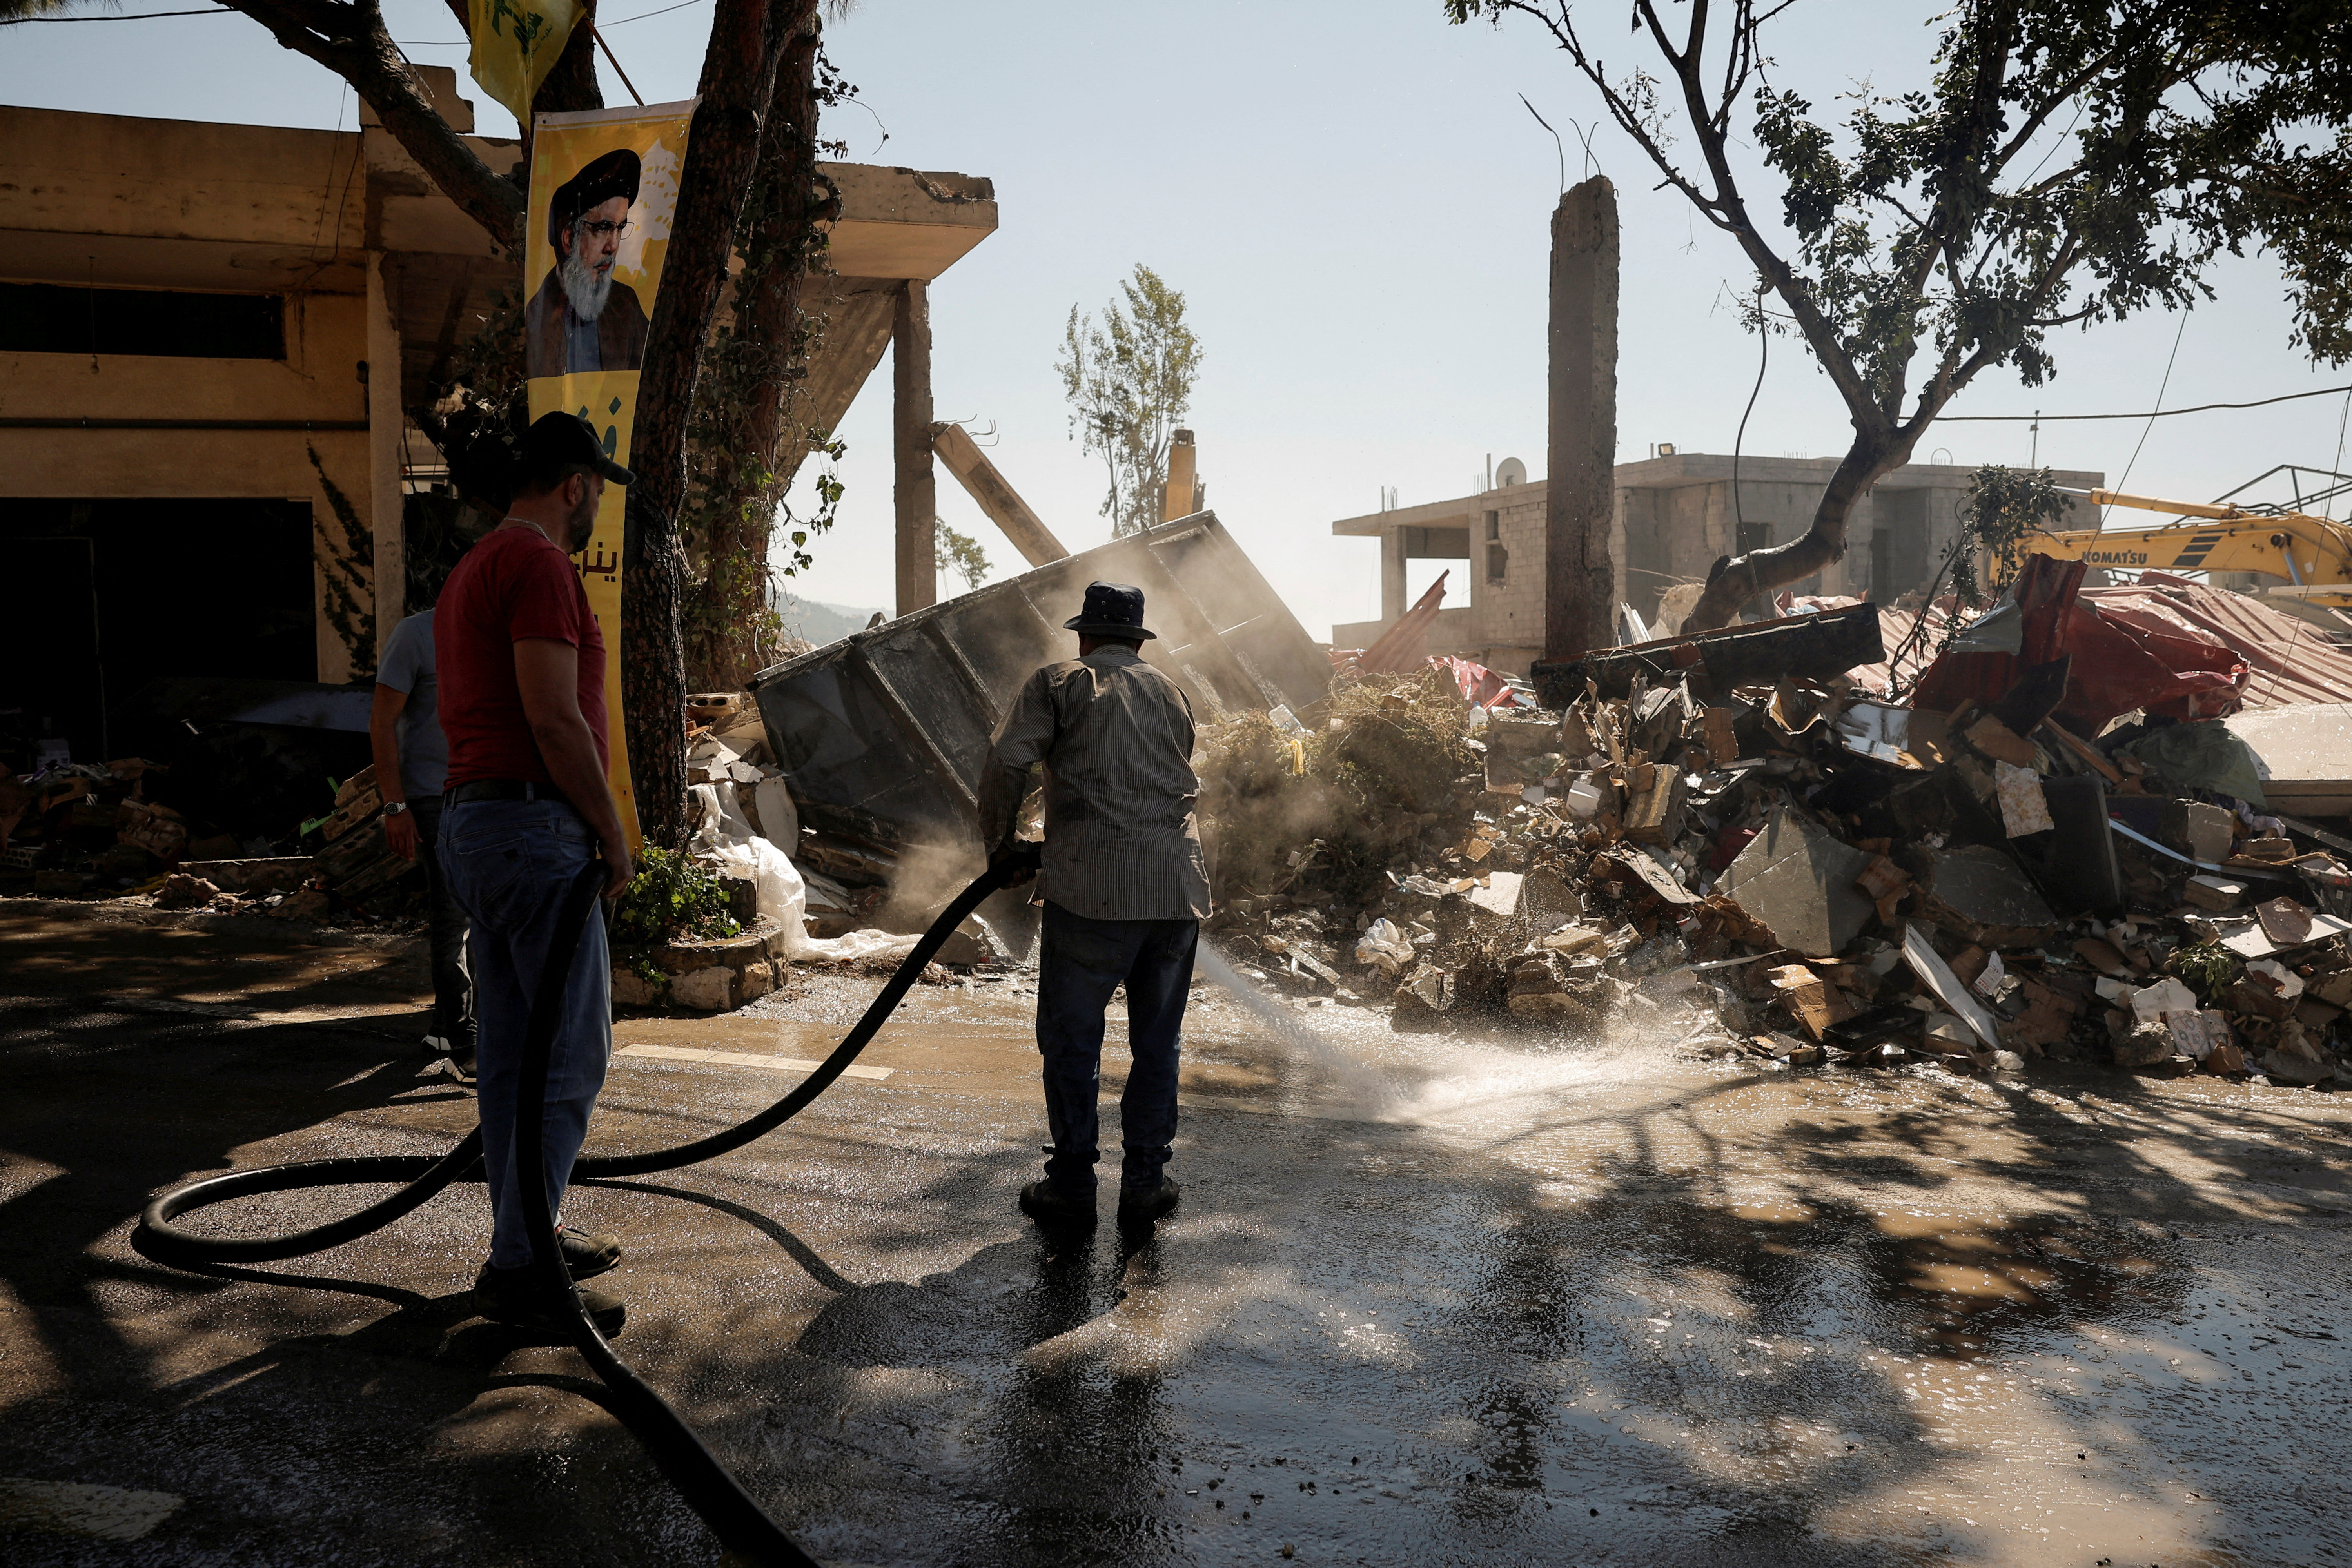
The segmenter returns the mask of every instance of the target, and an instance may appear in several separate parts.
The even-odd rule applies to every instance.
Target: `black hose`
[[[563,1263],[546,1191],[543,1119],[546,1077],[572,963],[606,875],[602,862],[592,862],[567,890],[523,1037],[518,1094],[515,1163],[535,1263],[556,1299],[565,1302],[572,1342],[613,1394],[612,1408],[731,1553],[753,1563],[816,1568],[667,1401],[621,1360],[593,1323]],[[148,1205],[131,1238],[137,1250],[159,1262],[184,1267],[266,1261],[310,1254],[374,1231],[412,1211],[457,1179],[482,1179],[478,1125],[445,1155],[351,1157],[258,1168],[205,1179],[163,1194]],[[819,1068],[779,1101],[735,1128],[687,1144],[639,1155],[582,1156],[572,1165],[573,1179],[640,1174],[696,1163],[748,1144],[798,1114],[852,1064],[952,932],[1018,869],[1035,865],[1033,856],[993,863],[942,911],[899,965],[858,1022]],[[194,1209],[242,1196],[312,1187],[405,1180],[402,1189],[343,1219],[298,1232],[243,1239],[194,1236],[171,1222]]]
[[[443,1156],[357,1156],[284,1164],[224,1173],[168,1191],[149,1203],[132,1236],[133,1245],[142,1255],[166,1265],[189,1266],[272,1261],[313,1254],[381,1228],[419,1206],[456,1180],[480,1180],[478,1127]],[[776,1103],[735,1127],[684,1145],[636,1154],[581,1155],[572,1170],[577,1180],[639,1175],[699,1163],[747,1145],[798,1114],[853,1063],[953,931],[1013,874],[1016,867],[1008,863],[987,869],[942,911],[892,975],[854,1028],[818,1068]],[[238,1238],[207,1237],[180,1228],[172,1222],[192,1211],[238,1197],[304,1188],[395,1182],[407,1184],[399,1191],[345,1218],[304,1230],[267,1237]]]

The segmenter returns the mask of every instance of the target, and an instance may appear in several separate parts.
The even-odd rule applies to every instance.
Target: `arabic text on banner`
[[[615,462],[629,465],[635,400],[647,329],[669,235],[694,100],[657,105],[539,115],[535,123],[525,266],[525,347],[530,416],[563,409],[587,419]],[[625,488],[607,486],[590,545],[574,558],[604,639],[612,785],[633,847],[638,840],[622,698],[620,616]]]

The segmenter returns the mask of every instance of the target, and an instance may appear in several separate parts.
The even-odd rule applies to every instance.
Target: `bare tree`
[[[1717,562],[1685,630],[1722,626],[1755,595],[1808,577],[1843,555],[1850,511],[1877,479],[1906,462],[1934,419],[1983,372],[2004,365],[2035,386],[2053,373],[2047,333],[2063,325],[2118,321],[2150,307],[2185,310],[2202,294],[2205,265],[2251,235],[2280,231],[2297,199],[2331,198],[2343,231],[2340,153],[2297,138],[2314,118],[2341,132],[2341,94],[2303,90],[2332,69],[2311,29],[2343,41],[2345,8],[2288,0],[1961,0],[1940,18],[1929,89],[1894,96],[1857,86],[1834,130],[1796,91],[1773,86],[1763,33],[1798,0],[1632,0],[1633,27],[1664,68],[1612,69],[1580,20],[1625,17],[1624,0],[1444,0],[1451,21],[1518,14],[1539,24],[1600,95],[1612,120],[1694,208],[1737,242],[1760,284],[1749,327],[1798,333],[1845,402],[1854,434],[1801,539]],[[2293,294],[2305,341],[2341,363],[2347,292],[2320,282]],[[1780,183],[1780,226],[1759,222],[1732,165],[1738,115]]]

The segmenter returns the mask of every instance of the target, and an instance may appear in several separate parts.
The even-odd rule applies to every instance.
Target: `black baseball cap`
[[[528,428],[517,448],[516,458],[524,470],[570,465],[588,468],[609,482],[625,486],[634,481],[635,474],[610,458],[589,423],[576,414],[556,411],[542,416]]]

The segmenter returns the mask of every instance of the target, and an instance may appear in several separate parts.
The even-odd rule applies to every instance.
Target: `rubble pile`
[[[24,778],[0,776],[0,887],[45,898],[130,900],[166,910],[370,923],[420,915],[423,887],[415,864],[393,855],[383,833],[382,804],[369,767],[337,784],[330,808],[320,816],[290,828],[282,842],[212,832],[161,797],[172,770],[143,759],[129,758],[104,764],[55,763]]]
[[[1884,660],[1874,628],[1865,647],[1824,614],[1594,655],[1538,682],[1558,708],[1475,707],[1444,673],[1368,679],[1310,727],[1259,715],[1204,729],[1200,766],[1219,910],[1212,927],[1254,975],[1301,991],[1391,1004],[1397,1028],[1508,1030],[1570,1039],[1657,1017],[1686,1045],[1800,1064],[1936,1062],[1958,1072],[2016,1071],[2037,1058],[2309,1085],[2352,1079],[2352,879],[2333,850],[2352,854],[2352,839],[2263,812],[2260,763],[2203,690],[2180,722],[2159,710],[2108,724],[2067,709],[2070,659],[2006,658],[2005,675],[1930,670],[1919,689],[1978,690],[1943,710],[1864,697],[1849,669]]]

